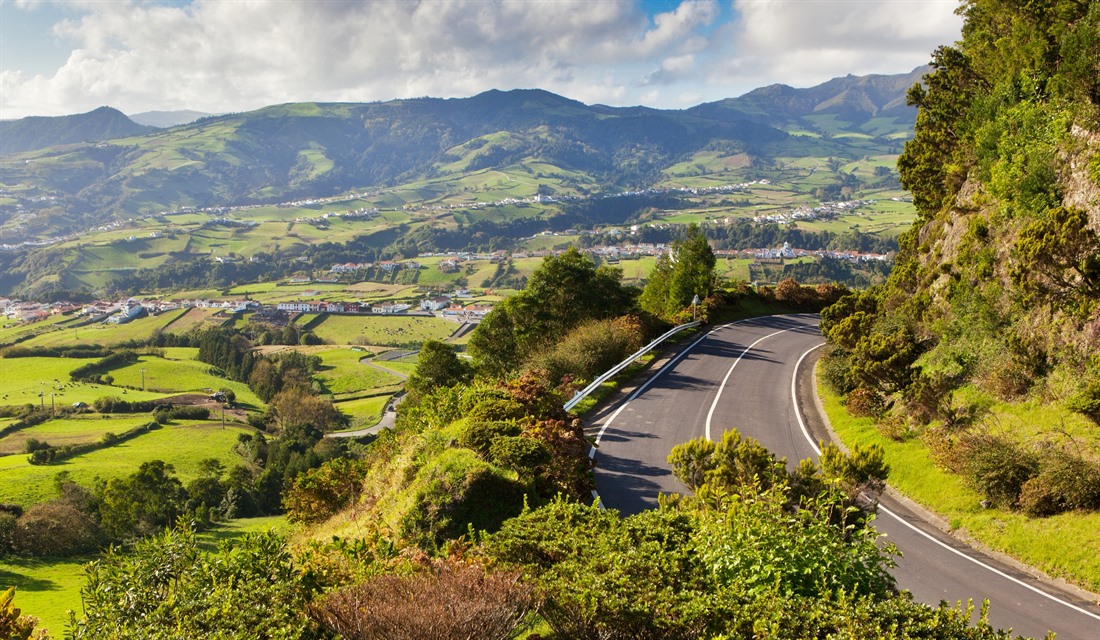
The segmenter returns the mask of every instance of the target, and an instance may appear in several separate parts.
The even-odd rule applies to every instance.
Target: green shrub
[[[13,546],[16,527],[18,518],[16,514],[6,511],[0,511],[0,557],[4,556],[13,551]]]
[[[27,510],[18,520],[12,538],[12,547],[18,552],[39,556],[66,556],[95,551],[106,542],[106,538],[97,523],[88,515],[69,505],[59,502],[51,502],[36,505]]]
[[[288,521],[310,524],[323,521],[357,499],[362,489],[362,484],[367,472],[367,466],[361,461],[344,458],[335,458],[298,476],[283,494],[283,505],[287,512]]]
[[[461,449],[447,449],[421,467],[412,483],[413,502],[398,525],[399,535],[404,539],[430,549],[468,533],[471,527],[476,530],[496,531],[504,521],[517,515],[522,511],[525,498],[524,486],[503,476],[501,471],[478,459],[471,452]]]
[[[847,394],[855,388],[855,384],[851,381],[849,356],[848,352],[839,348],[832,348],[822,355],[818,365],[818,372],[823,382],[835,393],[839,395]]]
[[[501,436],[492,440],[489,452],[490,459],[496,464],[513,470],[520,474],[529,473],[541,466],[548,464],[551,460],[551,454],[546,445],[539,441],[521,436]]]
[[[590,380],[609,370],[635,351],[641,346],[642,328],[639,320],[629,317],[590,321],[573,329],[549,351],[540,353],[528,361],[528,367],[545,371],[552,386],[558,385],[564,377],[570,374],[576,378]]]
[[[502,390],[496,390],[496,394],[491,395],[483,394],[472,404],[466,415],[470,420],[485,421],[497,421],[514,420],[522,418],[527,414],[526,408],[519,402]]]
[[[1068,400],[1067,407],[1071,410],[1086,416],[1096,423],[1100,425],[1100,379],[1093,378],[1087,381],[1083,388]]]
[[[857,417],[881,417],[886,409],[886,401],[883,395],[876,390],[860,387],[849,392],[844,399],[845,407],[850,414]]]
[[[498,438],[512,436],[520,436],[521,428],[517,423],[510,421],[497,420],[495,421],[469,421],[458,436],[458,445],[475,451],[484,458],[490,457],[490,452],[493,441]]]
[[[962,449],[960,461],[964,478],[973,488],[983,494],[985,498],[995,505],[1008,508],[1015,507],[1024,484],[1039,472],[1039,461],[1037,456],[1002,437],[985,434],[969,434],[960,440],[959,445]]]
[[[1064,451],[1056,450],[1041,456],[1039,473],[1023,484],[1019,499],[1019,508],[1032,517],[1043,517],[1075,509],[1100,509],[1100,465]]]
[[[35,438],[28,438],[24,444],[24,453],[32,454],[37,451],[52,448],[47,442],[41,441]]]

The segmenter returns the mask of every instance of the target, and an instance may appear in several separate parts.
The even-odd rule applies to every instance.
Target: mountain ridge
[[[813,144],[813,155],[862,156],[867,152],[849,150],[840,133],[877,140],[878,152],[897,153],[916,113],[875,121],[877,114],[848,107],[851,100],[887,105],[902,99],[911,74],[868,80],[856,76],[831,80],[827,89],[781,89],[782,99],[817,106],[836,98],[806,115],[766,105],[767,90],[749,102],[723,102],[714,107],[677,110],[590,105],[540,89],[491,90],[466,98],[422,98],[369,103],[286,103],[247,112],[210,116],[168,129],[130,129],[109,140],[40,149],[0,158],[0,184],[22,185],[17,238],[67,233],[117,219],[187,208],[264,204],[301,198],[325,197],[361,188],[381,188],[415,181],[449,179],[456,184],[468,172],[513,167],[567,181],[571,190],[610,192],[647,187],[659,182],[664,170],[703,151],[757,158],[804,153],[806,145]],[[786,114],[770,121],[751,109]],[[811,140],[794,140],[787,131],[816,136]],[[859,88],[861,82],[877,87],[874,92]]]

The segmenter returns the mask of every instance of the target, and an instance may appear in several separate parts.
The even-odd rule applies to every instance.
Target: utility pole
[[[142,389],[143,393],[145,390],[145,370],[143,367],[139,370],[141,371]]]

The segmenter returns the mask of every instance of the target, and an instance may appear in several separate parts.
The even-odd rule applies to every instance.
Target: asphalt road
[[[671,475],[666,457],[674,445],[703,435],[717,440],[725,429],[734,428],[760,442],[792,466],[805,457],[817,458],[816,443],[828,436],[813,401],[810,371],[816,348],[822,341],[814,315],[792,315],[753,319],[716,328],[686,344],[663,368],[595,416],[588,429],[598,437],[595,474],[597,491],[604,506],[629,514],[657,506],[658,493],[686,492],[686,487]],[[930,604],[973,600],[979,609],[982,599],[990,599],[990,622],[997,628],[1013,628],[1017,634],[1040,638],[1053,629],[1059,639],[1100,640],[1100,607],[1077,594],[1061,590],[1016,567],[973,550],[942,531],[900,500],[884,496],[875,527],[904,554],[893,572],[901,588],[909,590],[916,600]]]

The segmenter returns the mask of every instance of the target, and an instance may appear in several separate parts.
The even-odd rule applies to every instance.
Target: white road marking
[[[790,330],[789,328],[777,331],[760,338],[744,349],[731,366],[720,384],[715,398],[708,412],[705,423],[705,436],[708,441],[712,440],[711,431],[712,419],[723,391],[734,369],[741,360],[745,354],[762,341],[766,339]]]
[[[986,569],[993,573],[1044,597],[1094,619],[1100,620],[1100,616],[1048,593],[1001,571],[943,542],[912,524],[884,506],[879,505],[879,509],[900,523],[946,550]],[[810,445],[820,457],[821,451],[809,433],[798,406],[796,390],[796,383],[799,367],[808,354],[824,345],[820,344],[811,348],[802,354],[795,366],[791,384],[792,402],[797,420],[803,433]]]

